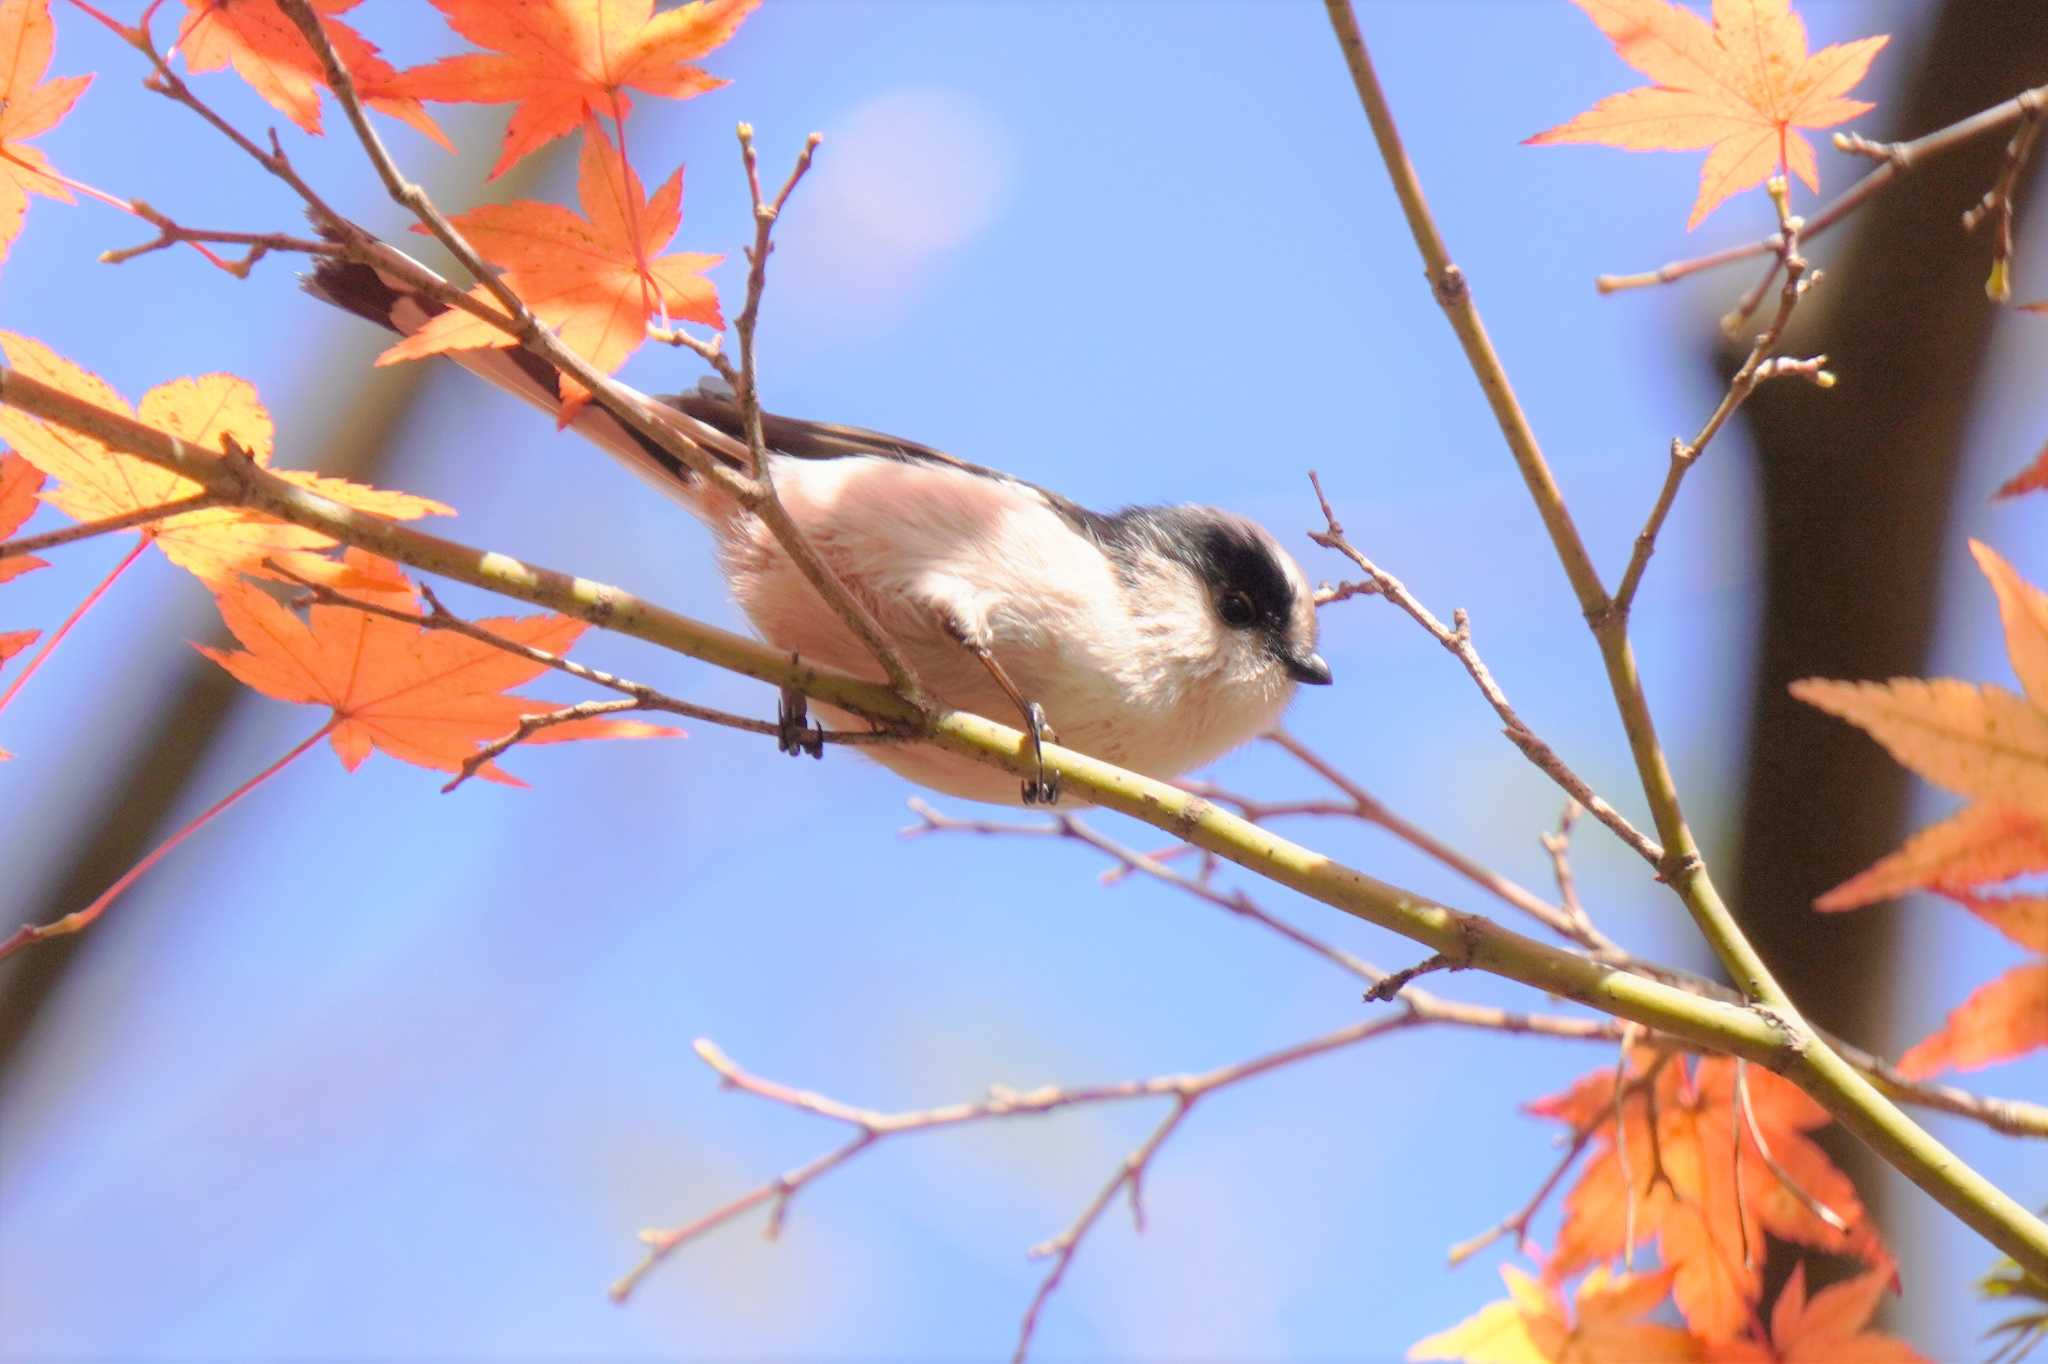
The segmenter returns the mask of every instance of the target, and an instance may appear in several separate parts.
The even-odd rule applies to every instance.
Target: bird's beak
[[[1282,664],[1291,677],[1298,682],[1315,685],[1329,685],[1333,680],[1330,668],[1320,654],[1312,651],[1290,650],[1281,655]]]

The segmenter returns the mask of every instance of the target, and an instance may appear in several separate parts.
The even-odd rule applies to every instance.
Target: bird
[[[761,413],[767,468],[783,506],[818,554],[872,614],[932,696],[954,709],[1021,722],[1037,761],[1022,781],[968,757],[920,743],[863,744],[860,751],[913,783],[953,797],[1004,805],[1054,805],[1062,794],[1057,772],[1044,767],[1042,742],[1055,742],[1162,781],[1201,767],[1274,726],[1301,684],[1329,685],[1332,671],[1319,652],[1315,594],[1297,562],[1266,528],[1241,515],[1205,505],[1140,505],[1099,513],[1025,480],[909,440],[869,429]],[[770,646],[866,679],[884,680],[882,666],[807,579],[760,517],[594,403],[566,423],[686,508],[711,530],[718,564],[737,606]],[[446,306],[370,263],[325,257],[301,281],[307,293],[404,336],[417,331]],[[449,359],[561,419],[561,376],[544,358],[517,348],[450,352]],[[730,390],[709,380],[696,391],[652,398],[741,444],[745,441],[741,407]],[[786,691],[779,726],[784,752],[822,752],[800,696]],[[868,722],[834,706],[814,704],[833,729],[861,731]]]

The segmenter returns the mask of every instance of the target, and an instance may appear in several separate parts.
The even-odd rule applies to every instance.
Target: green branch
[[[1655,730],[1627,630],[1627,612],[1615,610],[1484,326],[1464,275],[1452,260],[1405,151],[1349,0],[1325,0],[1333,29],[1436,296],[1465,352],[1599,645],[1611,689],[1666,855],[1664,875],[1737,985],[1784,1029],[1784,1050],[1772,1063],[1881,1157],[1987,1239],[2037,1274],[2048,1267],[2048,1225],[1966,1164],[1920,1127],[1847,1062],[1807,1023],[1748,941],[1714,885],[1684,816],[1673,777]]]

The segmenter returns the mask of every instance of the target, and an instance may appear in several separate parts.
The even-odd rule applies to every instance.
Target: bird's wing
[[[769,451],[807,461],[863,456],[937,465],[1030,488],[1079,531],[1093,535],[1102,518],[1050,491],[912,440],[869,429],[762,413],[763,440]],[[300,282],[312,296],[402,335],[411,335],[448,308],[410,281],[438,279],[426,266],[381,243],[372,249],[384,258],[381,266],[326,256]],[[567,424],[665,493],[695,509],[699,499],[696,477],[680,459],[594,403],[582,406]],[[446,357],[487,381],[559,419],[562,407],[560,373],[545,358],[516,347],[448,351]],[[697,442],[734,467],[745,467],[746,436],[737,399],[724,386],[708,380],[698,391],[650,398],[690,419]]]

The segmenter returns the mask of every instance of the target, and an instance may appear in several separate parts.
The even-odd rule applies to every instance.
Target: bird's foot
[[[793,756],[807,754],[816,759],[822,759],[824,744],[822,727],[809,723],[807,699],[802,691],[792,687],[783,687],[780,694],[777,721],[777,739],[779,752]]]
[[[1026,730],[1031,742],[1035,764],[1035,774],[1021,783],[1022,802],[1028,806],[1057,804],[1061,793],[1061,781],[1059,772],[1048,772],[1045,767],[1042,746],[1045,741],[1057,742],[1057,735],[1048,721],[1043,706],[1033,700],[1025,709]]]

